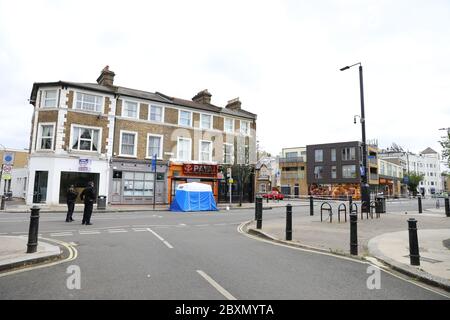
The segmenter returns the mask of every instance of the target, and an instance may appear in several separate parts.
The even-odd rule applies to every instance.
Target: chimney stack
[[[195,95],[192,99],[195,102],[203,104],[210,104],[212,95],[209,93],[207,89],[201,91]]]
[[[100,85],[109,86],[113,86],[113,83],[115,74],[114,72],[109,70],[109,66],[108,65],[101,71],[101,75],[98,77],[97,82]]]
[[[239,98],[236,98],[229,101],[228,102],[226,106],[226,108],[234,110],[240,110],[241,108],[241,101],[240,103]]]

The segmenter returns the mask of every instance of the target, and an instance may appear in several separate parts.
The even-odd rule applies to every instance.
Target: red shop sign
[[[217,175],[217,165],[196,164],[183,164],[183,174],[186,175],[190,174],[199,175]]]

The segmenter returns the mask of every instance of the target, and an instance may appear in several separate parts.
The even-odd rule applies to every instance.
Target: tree
[[[413,192],[413,196],[416,196],[417,194],[417,188],[420,183],[424,178],[424,174],[417,174],[413,172],[408,175],[405,176],[408,178],[408,188],[410,192]]]
[[[447,162],[447,166],[449,166],[450,168],[450,130],[447,131],[447,136],[444,141],[439,141],[443,149],[442,152],[442,156],[445,161],[445,158]]]

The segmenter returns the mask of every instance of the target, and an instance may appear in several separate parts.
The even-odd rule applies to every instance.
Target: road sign
[[[153,172],[157,171],[156,170],[156,165],[157,155],[155,154],[152,158],[151,167]]]
[[[228,182],[231,184],[235,182],[234,181],[231,177],[229,180],[228,178]]]
[[[12,152],[4,152],[3,157],[3,164],[8,165],[12,165],[14,162],[14,153]]]

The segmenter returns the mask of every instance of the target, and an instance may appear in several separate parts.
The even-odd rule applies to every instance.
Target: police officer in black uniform
[[[72,217],[74,210],[76,199],[78,195],[74,187],[74,185],[70,185],[70,187],[67,192],[67,200],[68,210],[66,218],[66,222],[70,222],[74,221]]]
[[[84,225],[93,225],[90,221],[92,213],[93,207],[94,202],[96,197],[96,192],[94,188],[94,184],[91,180],[91,182],[89,182],[87,187],[83,190],[80,196],[81,200],[85,201],[84,202],[84,211],[82,223]]]

